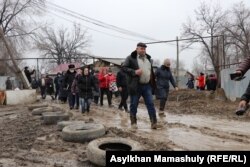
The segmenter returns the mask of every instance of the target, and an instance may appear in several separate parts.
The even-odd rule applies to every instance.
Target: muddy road
[[[167,105],[167,117],[158,118],[158,122],[165,126],[158,130],[151,130],[147,111],[142,100],[139,106],[138,113],[138,130],[135,131],[130,129],[130,122],[128,114],[117,110],[118,99],[114,99],[114,107],[110,108],[104,103],[103,107],[93,105],[89,114],[84,116],[76,110],[68,110],[67,104],[61,104],[48,100],[39,103],[46,103],[71,114],[71,120],[84,120],[85,122],[92,121],[106,125],[106,136],[116,136],[133,139],[144,145],[146,150],[250,150],[250,120],[249,113],[241,117],[237,117],[234,113],[237,103],[225,101],[221,99],[212,98],[210,94],[193,91],[172,92]],[[61,138],[61,132],[57,131],[56,125],[43,125],[40,116],[32,116],[30,111],[24,106],[0,106],[0,167],[17,166],[49,166],[57,167],[78,166],[93,166],[88,160],[86,154],[87,143],[78,143],[64,142]],[[154,102],[157,108],[158,101]]]

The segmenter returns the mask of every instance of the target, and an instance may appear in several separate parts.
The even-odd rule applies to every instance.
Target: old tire
[[[42,113],[47,112],[53,112],[53,108],[51,107],[44,107],[40,108],[37,108],[32,110],[32,115],[42,115]]]
[[[65,113],[59,111],[57,112],[46,112],[42,113],[43,119],[43,123],[47,125],[56,124],[58,123],[56,122],[65,121],[69,120],[69,115]]]
[[[94,164],[101,166],[106,166],[106,150],[123,151],[136,151],[143,150],[143,148],[140,143],[137,142],[133,140],[125,138],[116,138],[109,137],[105,138],[100,138],[92,141],[88,144],[87,149],[87,154],[88,160]]]
[[[31,104],[33,105],[29,105],[27,106],[29,110],[32,110],[37,108],[48,107],[48,104]]]
[[[100,124],[88,123],[84,124],[81,125],[79,124],[74,125],[70,125],[63,128],[62,133],[62,137],[64,141],[75,142],[79,142],[81,143],[95,139],[104,135],[105,133],[105,129],[104,125]]]
[[[64,127],[71,125],[75,125],[78,124],[76,125],[80,124],[83,125],[81,124],[85,124],[85,121],[61,121],[57,123],[57,129],[58,131],[62,131]]]

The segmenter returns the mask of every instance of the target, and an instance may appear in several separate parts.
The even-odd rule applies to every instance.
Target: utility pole
[[[37,70],[36,75],[36,79],[39,80],[39,72],[38,74],[39,70],[39,66],[38,63],[39,59],[37,57],[37,68],[36,66]]]
[[[225,49],[225,36],[223,33],[222,40],[222,50],[223,60],[223,64],[224,70],[226,67],[225,66],[226,62],[226,58]],[[230,65],[230,62],[229,63]]]
[[[176,38],[176,42],[177,46],[176,44],[177,48],[177,53],[176,66],[176,83],[178,88],[179,84],[179,44],[178,35]]]

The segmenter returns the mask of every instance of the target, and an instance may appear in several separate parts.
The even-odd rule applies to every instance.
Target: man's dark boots
[[[137,129],[138,128],[137,125],[137,121],[136,116],[134,116],[130,115],[131,125],[132,130],[133,129]]]
[[[150,118],[151,122],[151,129],[158,129],[163,128],[163,126],[158,124],[157,125],[157,121],[156,117],[152,117]]]

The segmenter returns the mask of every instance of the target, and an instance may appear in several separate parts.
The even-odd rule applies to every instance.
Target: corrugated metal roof
[[[125,61],[125,58],[109,58],[107,59],[103,58],[99,58],[100,60],[111,63],[115,65],[116,65],[120,66],[121,64],[121,63]]]

